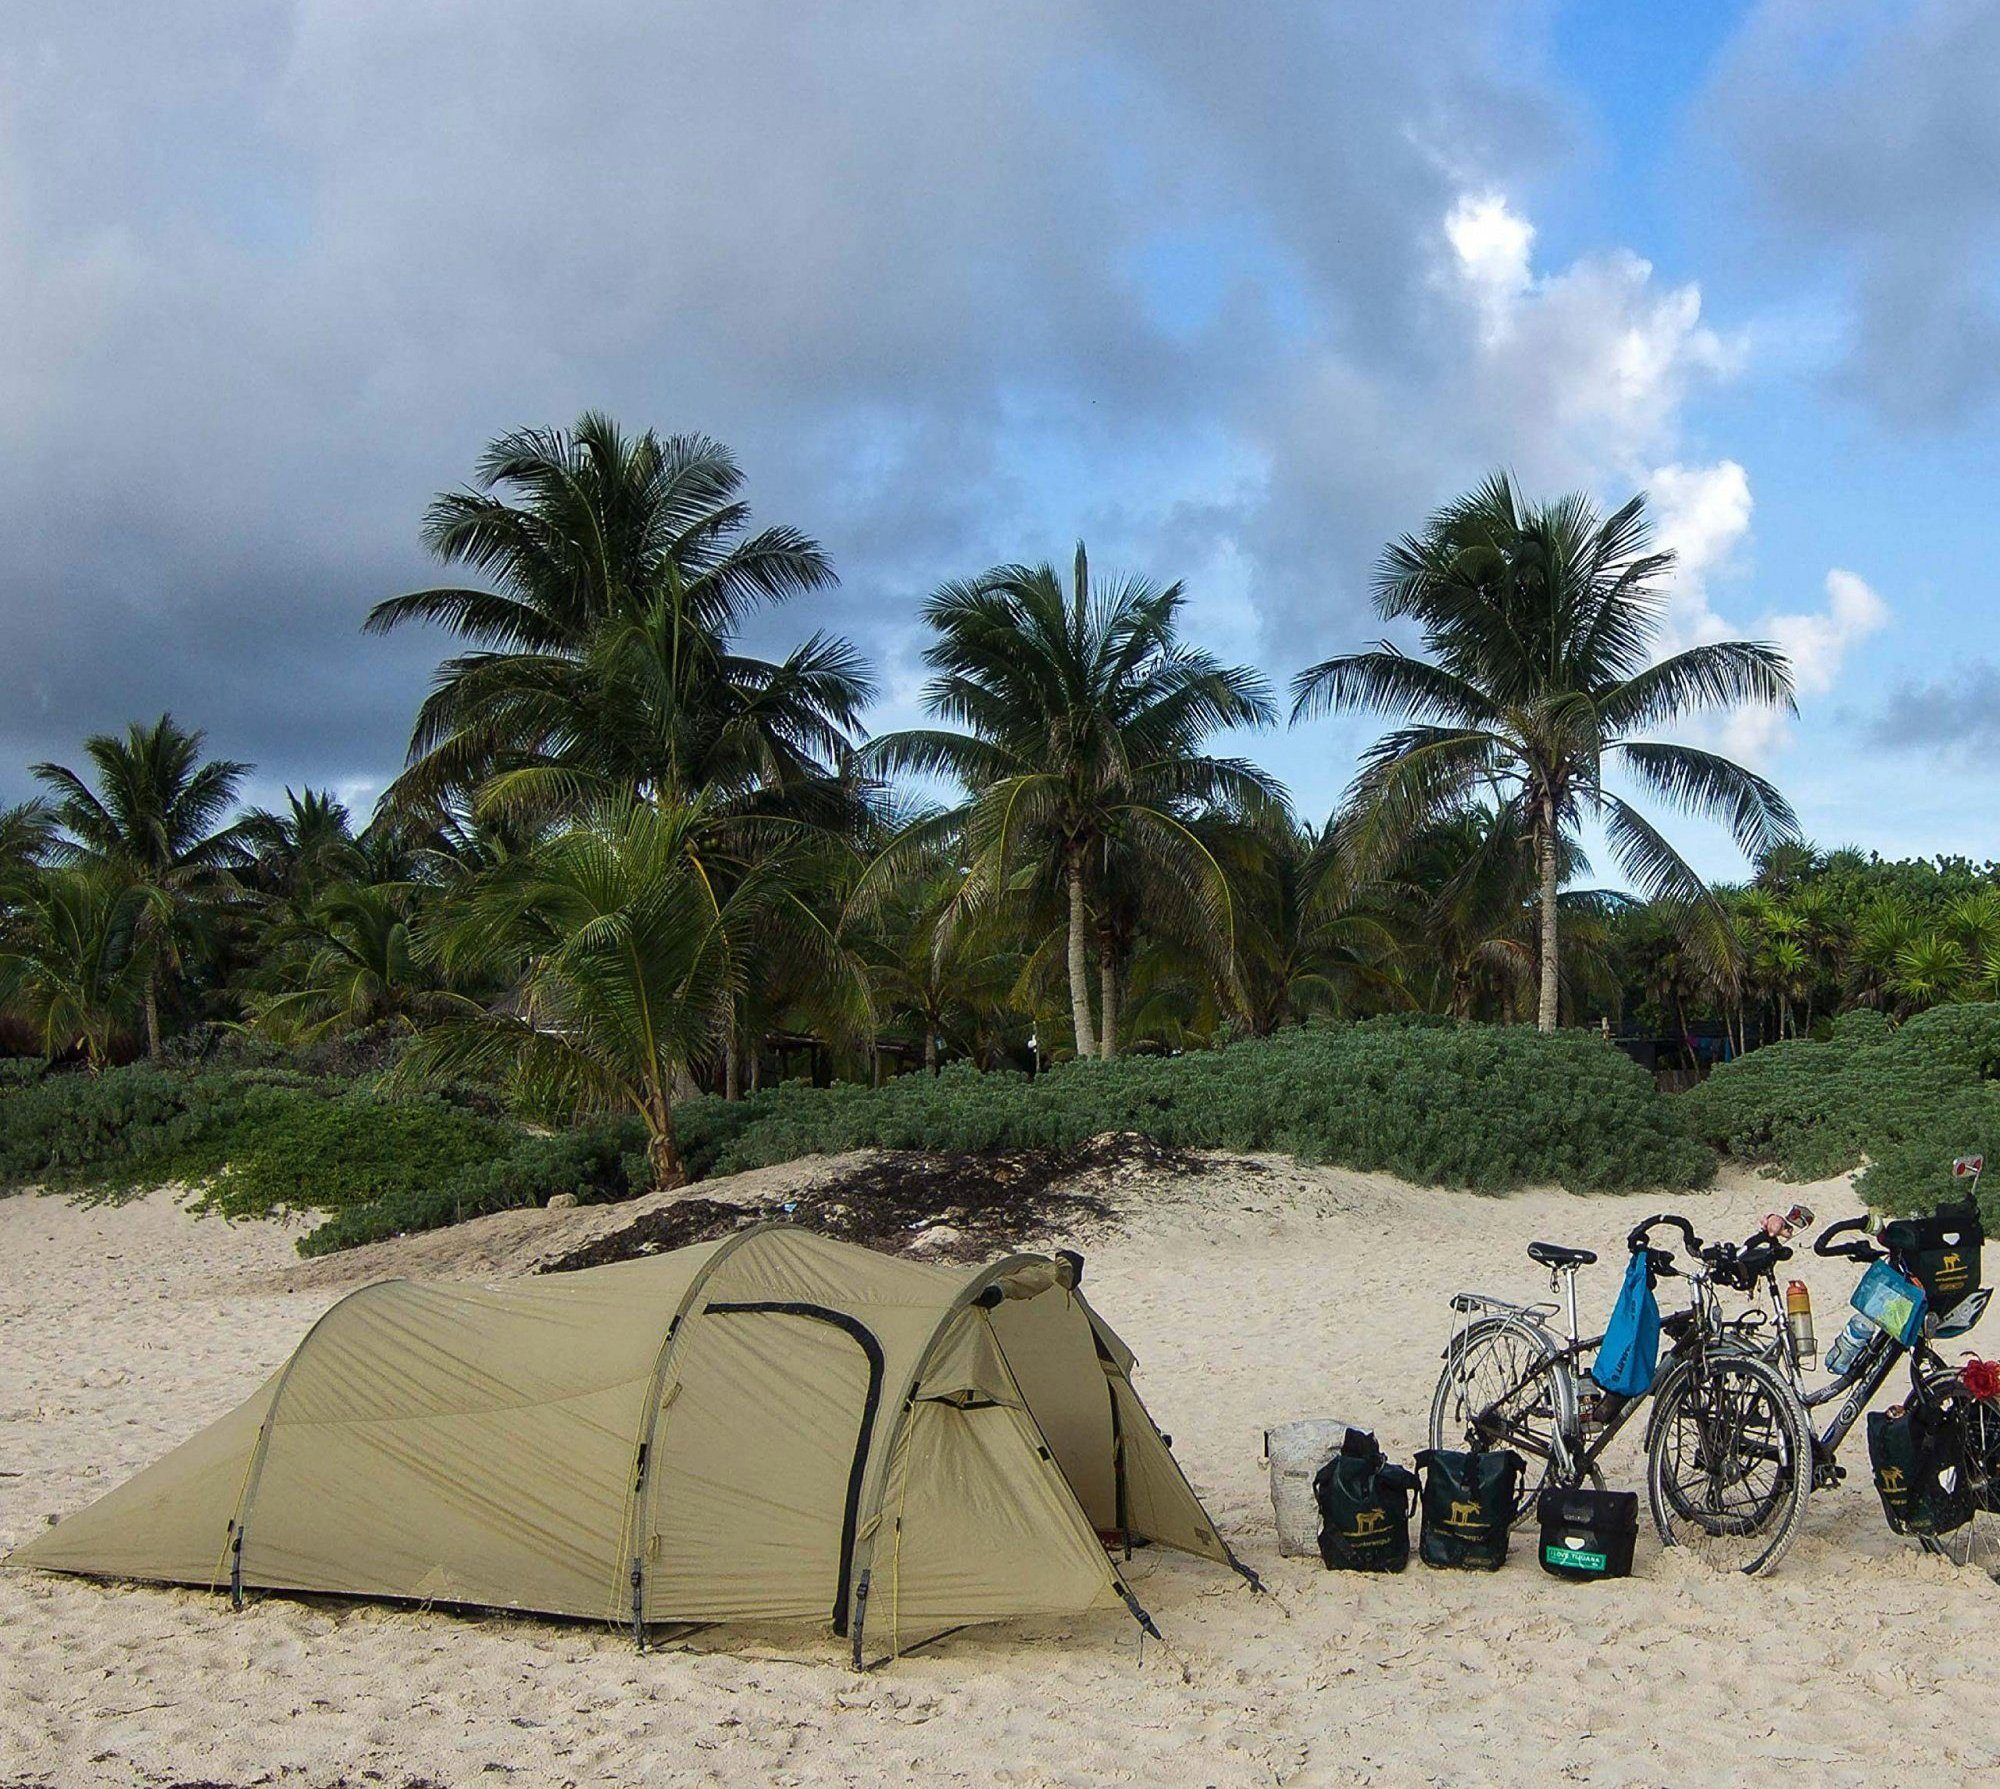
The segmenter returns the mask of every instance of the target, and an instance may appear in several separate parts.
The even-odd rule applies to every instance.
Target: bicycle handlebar
[[[1704,1246],[1688,1220],[1675,1214],[1658,1214],[1645,1220],[1628,1233],[1627,1243],[1629,1252],[1636,1253],[1650,1246],[1648,1240],[1649,1232],[1656,1227],[1674,1227],[1681,1232],[1691,1253],[1700,1254]]]
[[[1832,1238],[1851,1231],[1865,1234],[1868,1221],[1866,1214],[1838,1221],[1824,1229],[1813,1242],[1813,1253],[1824,1258],[1842,1258],[1865,1262],[1870,1262],[1882,1258],[1881,1252],[1866,1240],[1835,1246],[1828,1246]]]
[[[1647,1250],[1658,1261],[1670,1259],[1664,1251],[1652,1250],[1648,1237],[1654,1228],[1666,1227],[1676,1229],[1685,1240],[1688,1252],[1702,1261],[1718,1278],[1740,1289],[1748,1290],[1777,1264],[1793,1258],[1793,1251],[1767,1232],[1759,1231],[1741,1244],[1703,1242],[1687,1219],[1676,1214],[1657,1214],[1634,1228],[1628,1235],[1628,1249],[1635,1254]]]

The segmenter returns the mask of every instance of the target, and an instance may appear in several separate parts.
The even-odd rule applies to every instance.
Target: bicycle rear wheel
[[[1720,1567],[1758,1576],[1774,1568],[1797,1534],[1810,1496],[1812,1445],[1807,1415],[1787,1380],[1766,1361],[1743,1353],[1719,1349],[1676,1369],[1658,1391],[1647,1443],[1649,1504],[1662,1543],[1688,1549]]]
[[[1432,1448],[1478,1451],[1512,1448],[1527,1461],[1513,1519],[1517,1526],[1532,1513],[1541,1490],[1551,1484],[1568,1486],[1577,1482],[1567,1437],[1576,1434],[1575,1381],[1565,1358],[1531,1327],[1514,1319],[1495,1317],[1473,1323],[1454,1337],[1432,1400],[1428,1442]]]
[[[1958,1430],[1967,1492],[1973,1509],[1966,1523],[1945,1533],[1919,1537],[1924,1550],[1946,1557],[1957,1566],[1973,1566],[2000,1580],[2000,1411],[1992,1402],[1971,1398],[1965,1391],[1956,1371],[1930,1374],[1924,1381],[1924,1394]]]

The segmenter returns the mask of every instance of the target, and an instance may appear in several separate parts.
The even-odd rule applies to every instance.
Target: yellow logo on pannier
[[[1877,1475],[1877,1487],[1884,1495],[1899,1494],[1905,1490],[1903,1471],[1899,1466],[1889,1465],[1882,1468]]]
[[[1387,1524],[1386,1512],[1378,1509],[1362,1509],[1355,1513],[1355,1526],[1349,1533],[1349,1538],[1356,1539],[1367,1537],[1385,1529]]]
[[[1447,1525],[1453,1527],[1482,1530],[1487,1526],[1483,1507],[1476,1501],[1455,1501],[1451,1504]]]

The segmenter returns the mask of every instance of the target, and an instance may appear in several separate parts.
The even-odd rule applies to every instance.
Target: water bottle
[[[1826,1368],[1836,1377],[1846,1372],[1853,1363],[1876,1330],[1873,1320],[1857,1310],[1848,1320],[1840,1335],[1826,1354]]]
[[[1816,1350],[1809,1290],[1802,1281],[1795,1279],[1789,1282],[1785,1297],[1786,1321],[1795,1358],[1801,1362],[1810,1362]]]

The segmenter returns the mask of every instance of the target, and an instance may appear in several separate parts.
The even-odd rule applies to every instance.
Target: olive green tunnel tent
[[[1022,1254],[973,1271],[897,1259],[779,1223],[668,1253],[496,1288],[389,1280],[358,1288],[324,1313],[286,1363],[248,1401],[136,1476],[11,1555],[7,1563],[118,1579],[441,1602],[611,1620],[644,1637],[652,1625],[830,1621],[860,1664],[962,1624],[1121,1606],[1153,1631],[1101,1536],[1169,1547],[1240,1570],[1131,1386],[1134,1357],[1076,1289],[1077,1258]]]

